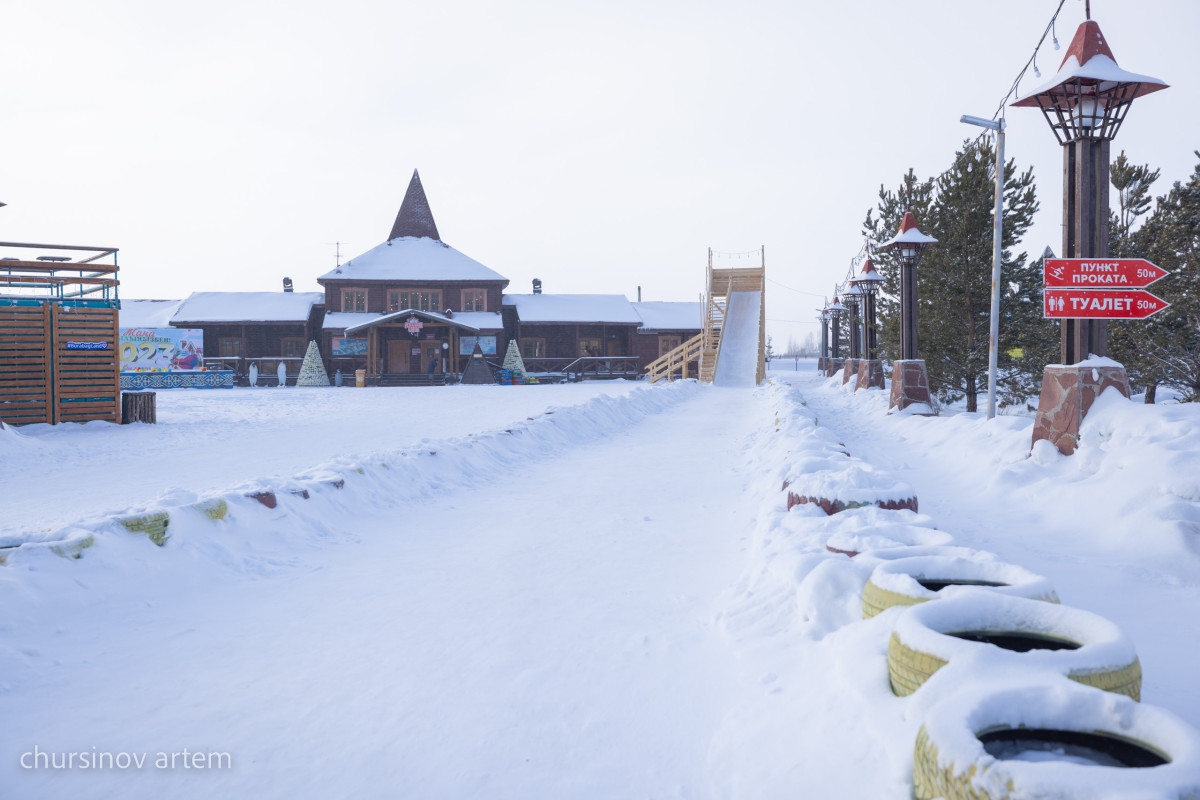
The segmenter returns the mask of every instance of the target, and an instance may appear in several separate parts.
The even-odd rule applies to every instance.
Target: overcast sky
[[[769,330],[779,344],[817,329],[814,311],[861,247],[860,224],[883,183],[893,187],[911,165],[922,178],[943,171],[972,129],[957,122],[962,113],[991,117],[1057,6],[1058,0],[662,1],[436,2],[214,0],[201,4],[111,0],[8,2],[0,13],[7,65],[1,85],[0,240],[119,246],[123,298],[179,298],[199,290],[276,290],[286,274],[304,291],[335,264],[335,241],[347,259],[385,240],[414,167],[419,170],[443,240],[509,278],[512,292],[526,292],[536,276],[549,292],[623,293],[649,300],[695,300],[703,290],[707,248],[736,253],[766,246]],[[1164,169],[1156,194],[1190,175],[1200,143],[1200,3],[1190,0],[1092,0],[1093,11],[1122,67],[1166,80],[1173,88],[1136,101],[1112,149]],[[1025,248],[1061,247],[1061,149],[1037,110],[1010,109],[1008,155],[1035,169],[1042,209]],[[1084,13],[1084,0],[1067,0],[1056,31],[1064,51]],[[1055,72],[1063,54],[1047,41],[1037,62],[1045,76]]]

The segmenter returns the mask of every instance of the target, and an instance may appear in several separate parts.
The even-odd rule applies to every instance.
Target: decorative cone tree
[[[502,367],[506,370],[525,372],[525,367],[516,340],[510,340],[508,344]]]
[[[310,341],[296,382],[296,386],[329,386],[330,382],[322,361],[316,342]]]

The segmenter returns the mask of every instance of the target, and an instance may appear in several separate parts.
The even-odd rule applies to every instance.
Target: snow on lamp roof
[[[1018,107],[1039,107],[1038,96],[1075,94],[1067,86],[1076,84],[1102,91],[1114,88],[1121,84],[1137,84],[1136,88],[1126,101],[1169,87],[1166,83],[1156,78],[1127,71],[1120,68],[1097,23],[1090,19],[1081,23],[1065,55],[1058,72],[1048,81],[1030,91],[1010,105]]]
[[[390,233],[389,240],[401,237],[414,237],[441,240],[419,176],[418,171],[414,169],[413,175]]]
[[[241,322],[294,323],[307,323],[313,306],[324,303],[324,292],[193,292],[182,304],[170,321],[176,327],[194,323]]]
[[[911,211],[906,211],[901,223],[900,229],[896,236],[881,245],[883,247],[899,246],[904,244],[921,246],[938,243],[937,239],[922,233],[918,228],[915,217]]]
[[[503,305],[514,307],[519,319],[523,323],[636,324],[641,326],[642,320],[631,302],[623,295],[591,294],[506,294],[503,298]]]
[[[703,326],[703,306],[698,302],[683,302],[652,301],[648,302],[638,302],[632,304],[642,323],[639,330],[700,330]]]
[[[871,284],[883,283],[884,279],[875,269],[873,263],[869,257],[865,261],[862,271],[856,278],[856,281],[863,282],[867,282]]]
[[[457,250],[437,240],[425,237],[401,237],[384,242],[316,279],[321,283],[330,280],[395,280],[418,281],[498,281],[507,284],[508,279]]]

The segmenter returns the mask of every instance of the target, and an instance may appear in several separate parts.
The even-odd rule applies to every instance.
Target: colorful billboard
[[[484,355],[497,355],[497,336],[492,335],[490,336],[461,336],[459,340],[460,346],[460,355],[470,355],[473,351],[476,344],[480,346],[481,350]]]
[[[332,340],[332,356],[345,356],[368,355],[368,340],[365,338],[351,338],[338,336],[334,336]]]
[[[121,372],[175,372],[203,370],[203,331],[198,329],[158,328],[128,328],[120,330],[119,345]]]

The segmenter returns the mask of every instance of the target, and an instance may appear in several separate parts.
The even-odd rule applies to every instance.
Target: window
[[[306,353],[306,349],[305,340],[300,337],[286,337],[281,340],[281,355],[286,358],[299,357],[303,357]]]
[[[660,357],[668,353],[681,345],[681,336],[658,335],[658,354]]]
[[[521,340],[521,350],[523,358],[534,358],[545,357],[545,338],[527,338]]]
[[[482,312],[487,310],[486,305],[486,298],[487,294],[486,290],[478,289],[464,289],[462,292],[462,299],[461,310],[465,312]]]
[[[227,337],[219,338],[219,354],[221,358],[236,358],[242,356],[243,346],[243,341],[239,338]]]
[[[441,291],[417,289],[418,290],[394,290],[388,292],[388,312],[412,309],[440,313],[444,310],[441,304]]]
[[[367,309],[366,305],[367,293],[365,289],[344,289],[342,292],[342,312],[365,312]]]
[[[602,355],[601,342],[600,338],[582,338],[578,340],[579,342],[579,356],[598,356]]]

